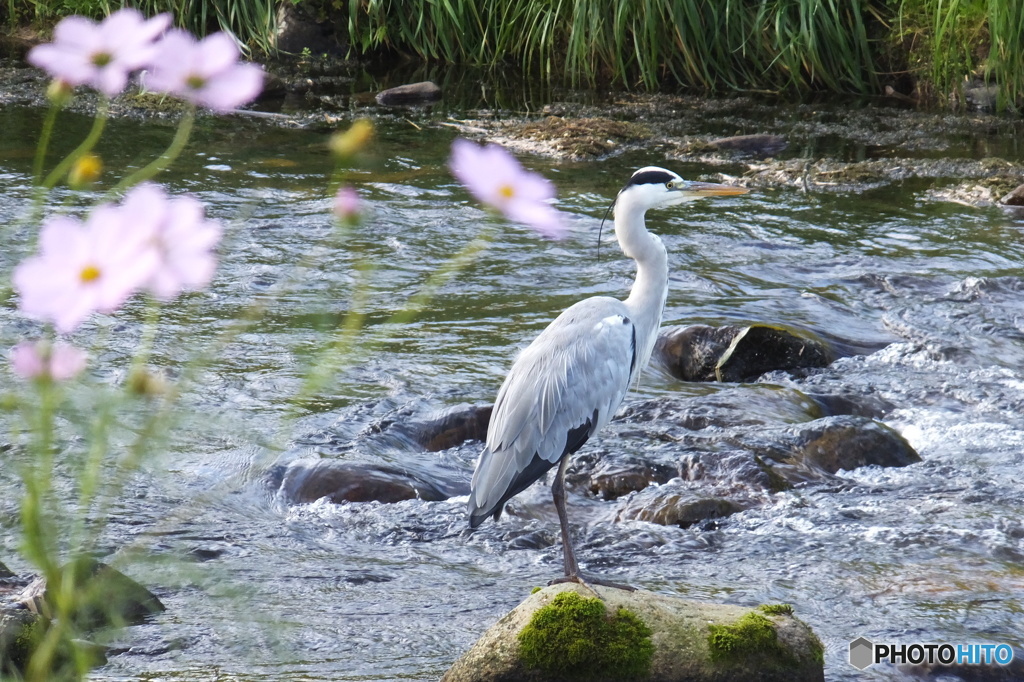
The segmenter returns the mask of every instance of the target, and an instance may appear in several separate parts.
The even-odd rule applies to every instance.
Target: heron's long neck
[[[624,302],[637,330],[637,373],[645,367],[651,355],[660,325],[668,289],[668,276],[667,253],[661,240],[646,230],[644,219],[645,209],[628,200],[623,201],[621,196],[615,207],[615,232],[623,252],[637,262],[637,275],[629,296]]]

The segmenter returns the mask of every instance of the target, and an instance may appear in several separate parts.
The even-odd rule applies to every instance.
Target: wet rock
[[[21,677],[32,651],[33,633],[39,620],[39,616],[20,605],[7,604],[0,604],[0,674]]]
[[[702,486],[682,481],[673,481],[664,485],[648,487],[641,492],[630,497],[616,515],[615,521],[638,520],[668,526],[677,526],[686,528],[706,520],[726,517],[753,506],[753,502],[742,503],[737,500],[714,496]]]
[[[865,417],[872,419],[882,418],[896,407],[893,403],[877,395],[855,395],[807,393],[807,397],[814,401],[821,408],[822,416],[832,416],[849,415]]]
[[[0,561],[0,579],[13,577],[15,574],[6,567],[7,566]]]
[[[736,606],[695,602],[641,590],[629,591],[571,583],[552,586],[534,593],[492,627],[442,676],[442,682],[485,682],[523,680],[541,681],[574,679],[605,680],[715,681],[769,680],[823,680],[823,646],[807,625],[792,616],[791,608],[750,609]]]
[[[429,81],[399,86],[382,91],[376,95],[376,102],[381,105],[394,106],[408,106],[433,102],[441,99],[442,91],[438,85]]]
[[[455,447],[469,441],[485,441],[493,404],[483,405],[458,405],[426,419],[413,419],[392,423],[391,428],[394,432],[402,434],[406,439],[429,452],[435,452]]]
[[[711,148],[722,151],[729,151],[749,155],[758,155],[769,156],[785,149],[788,145],[787,141],[783,136],[768,134],[749,134],[716,139],[707,143]]]
[[[991,84],[975,79],[965,84],[963,90],[963,95],[966,102],[969,106],[977,110],[994,112],[997,108],[998,97],[999,93],[999,86],[995,84]]]
[[[805,422],[826,416],[817,402],[798,390],[767,384],[758,384],[746,386],[725,386],[708,384],[708,392],[700,395],[677,397],[662,397],[629,403],[619,413],[617,419],[635,424],[651,424],[662,430],[658,435],[647,434],[647,438],[678,440],[679,436],[672,434],[676,427],[690,431],[697,431],[713,427],[723,428],[799,422]]]
[[[1000,199],[1000,203],[1011,206],[1024,206],[1024,184],[1021,184]]]
[[[661,331],[655,345],[655,359],[672,375],[684,381],[715,381],[746,382],[755,380],[763,374],[770,371],[825,367],[833,361],[836,355],[827,342],[809,333],[766,324],[754,324],[746,327],[729,326],[713,327],[702,325],[668,328]]]
[[[851,470],[864,466],[901,467],[922,461],[920,456],[906,440],[893,429],[877,421],[855,416],[826,417],[807,424],[783,428],[777,444],[762,450],[765,457],[777,462],[805,467],[810,466],[832,474],[842,470]]]
[[[468,493],[468,482],[459,478],[429,480],[426,476],[394,467],[376,464],[343,462],[336,460],[298,460],[288,465],[280,474],[279,492],[290,502],[305,503],[327,498],[333,503],[374,501],[388,503],[412,499],[422,499],[428,501],[440,501],[455,495]]]
[[[61,581],[72,580],[74,584],[75,602],[73,616],[76,627],[82,630],[89,630],[103,627],[142,623],[151,615],[166,609],[154,594],[140,584],[113,568],[89,557],[80,557],[61,568]],[[45,578],[40,577],[26,587],[16,599],[29,610],[48,618],[55,613],[52,594],[48,590]]]
[[[737,486],[744,490],[778,491],[803,482],[827,479],[841,470],[852,470],[862,466],[900,467],[920,462],[920,456],[906,440],[891,428],[879,422],[863,417],[846,415],[823,418],[795,425],[742,428],[685,435],[678,443],[687,451],[678,462],[682,479]]]
[[[676,468],[660,464],[636,457],[596,458],[585,453],[572,462],[573,474],[567,474],[567,483],[573,487],[581,487],[587,489],[593,494],[605,500],[613,500],[634,491],[643,490],[653,483],[664,483],[679,475]]]

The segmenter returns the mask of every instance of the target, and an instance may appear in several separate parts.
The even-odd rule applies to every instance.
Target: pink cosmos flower
[[[479,201],[499,211],[511,220],[530,226],[547,238],[556,239],[565,236],[566,228],[562,215],[547,202],[555,196],[555,189],[552,183],[538,173],[525,170],[507,150],[495,144],[489,144],[483,147],[458,137],[453,143],[449,165],[454,175]]]
[[[154,184],[141,184],[127,194],[121,207],[122,219],[131,224],[151,224],[152,245],[157,255],[157,263],[142,285],[161,300],[169,300],[186,290],[198,290],[209,284],[215,271],[216,257],[213,250],[221,238],[222,228],[216,221],[205,219],[203,204],[191,197],[169,197],[163,188]]]
[[[25,315],[53,323],[58,331],[65,333],[72,331],[92,312],[111,313],[122,304],[140,284],[150,277],[157,265],[157,255],[153,245],[153,228],[150,224],[127,221],[117,207],[107,204],[96,208],[84,223],[74,218],[62,216],[49,218],[40,230],[40,253],[24,260],[13,271],[13,284],[20,297],[19,308]]]
[[[226,112],[252,101],[261,92],[264,74],[259,66],[249,63],[238,63],[239,51],[231,36],[222,32],[215,33],[198,42],[190,33],[173,28],[159,43],[157,53],[146,76],[146,86],[153,91],[167,93],[219,112]]]
[[[354,188],[347,186],[342,186],[337,192],[334,199],[333,208],[335,215],[345,223],[354,223],[358,220],[363,209],[361,198]]]
[[[26,379],[51,379],[57,381],[64,381],[75,377],[85,368],[87,356],[85,352],[71,345],[60,342],[51,345],[48,341],[26,342],[18,343],[10,352],[10,359],[13,371],[19,376]]]
[[[88,84],[112,98],[124,89],[130,72],[147,64],[155,54],[156,38],[171,24],[171,14],[164,13],[147,20],[137,9],[125,8],[111,14],[99,24],[82,16],[68,16],[55,26],[53,42],[34,47],[29,53],[27,59],[33,65],[43,69],[55,78],[75,86]]]

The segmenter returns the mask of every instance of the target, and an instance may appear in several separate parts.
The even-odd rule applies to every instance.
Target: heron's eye
[[[670,190],[675,189],[677,185],[678,184],[674,181],[670,181],[666,183],[666,188]]]

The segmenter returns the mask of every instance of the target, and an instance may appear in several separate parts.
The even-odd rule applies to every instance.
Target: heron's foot
[[[619,583],[592,576],[585,576],[578,574],[570,576],[566,576],[549,581],[548,586],[572,582],[580,584],[588,588],[592,585],[599,585],[605,587],[627,591],[631,592],[637,589],[624,583]]]

